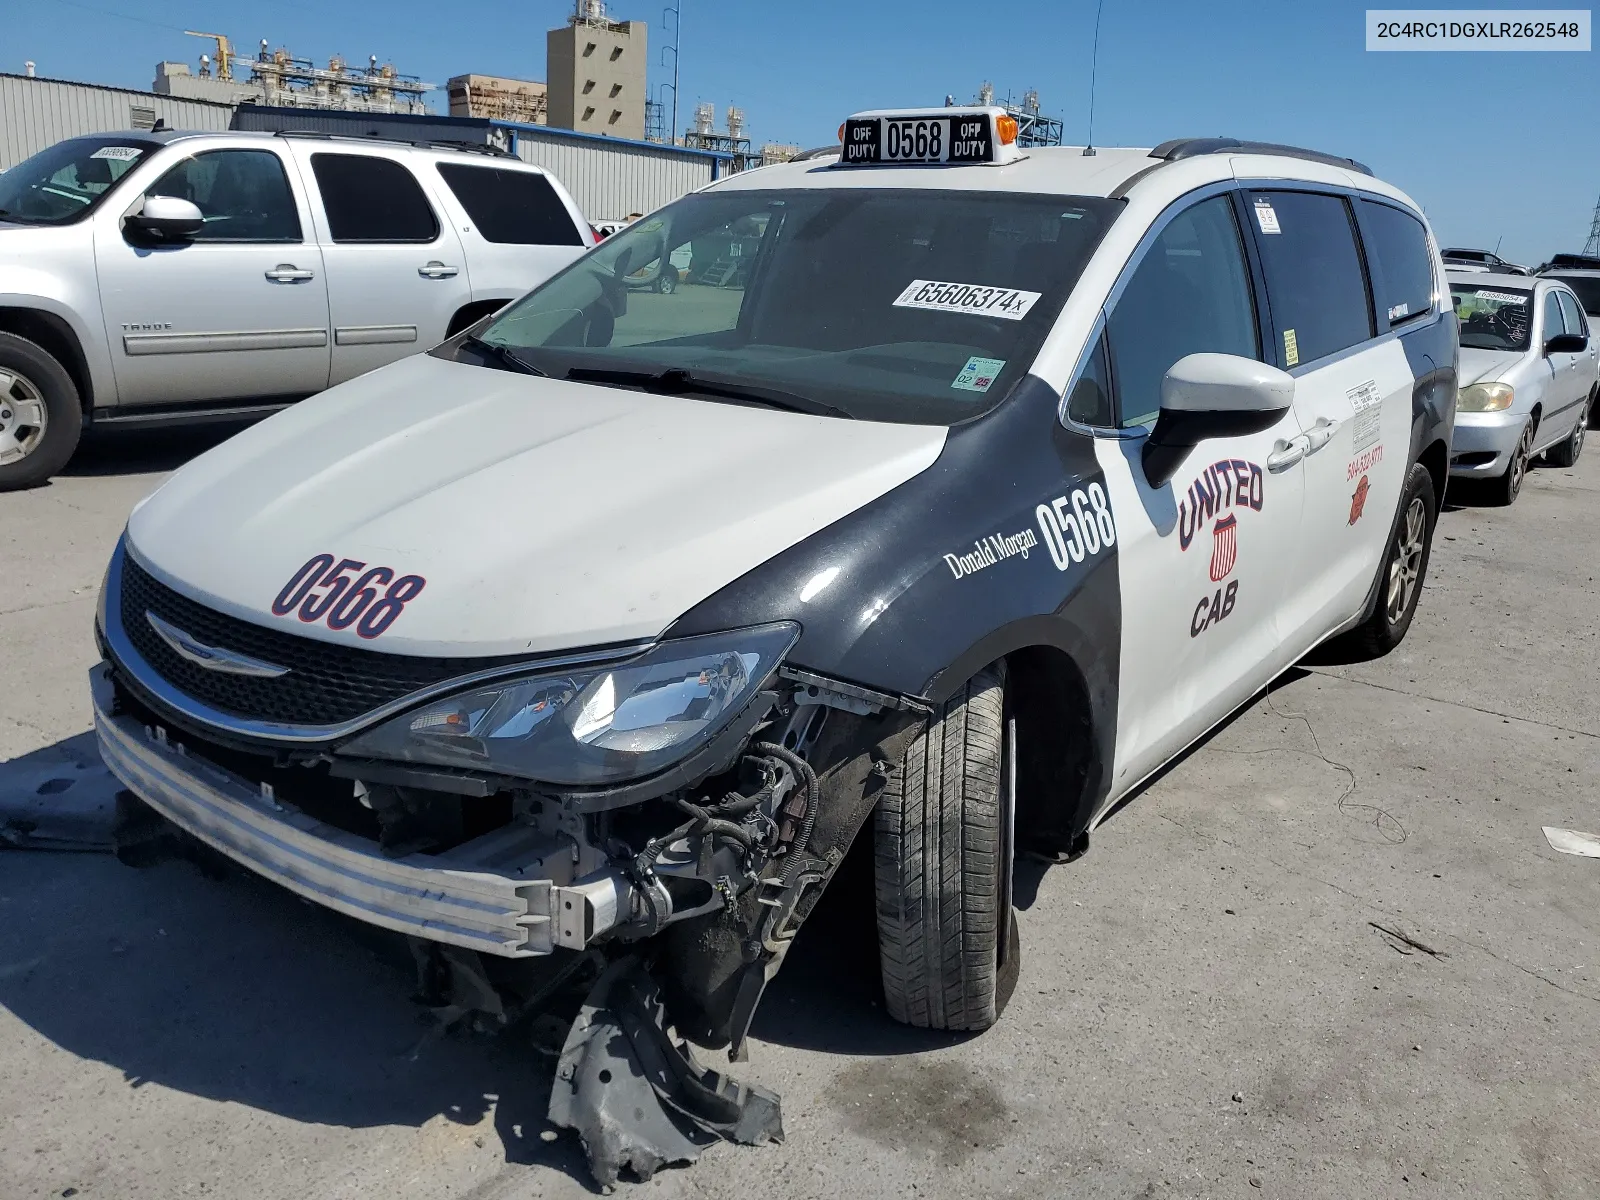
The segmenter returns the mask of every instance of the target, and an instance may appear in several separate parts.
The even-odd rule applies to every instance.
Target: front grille
[[[457,677],[525,660],[519,657],[485,658],[428,658],[393,655],[309,639],[234,618],[194,602],[161,583],[126,555],[123,562],[120,596],[123,632],[142,658],[170,685],[209,708],[253,721],[306,726],[329,726],[345,723],[422,689]],[[144,616],[150,611],[201,642],[289,668],[288,674],[275,678],[248,677],[208,670],[177,655]]]

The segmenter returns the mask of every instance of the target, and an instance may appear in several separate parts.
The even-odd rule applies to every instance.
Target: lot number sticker
[[[1281,230],[1277,216],[1270,202],[1264,198],[1257,198],[1254,203],[1254,210],[1262,234],[1273,235],[1281,234]]]
[[[893,302],[893,306],[1003,318],[1009,320],[1022,320],[1043,294],[1036,292],[1009,288],[917,279],[912,281]]]
[[[101,159],[119,161],[130,161],[138,158],[142,152],[139,148],[123,146],[108,146],[97,149],[90,155],[90,159]]]
[[[1077,489],[1068,496],[1059,497],[1049,504],[1039,504],[1036,508],[1036,516],[1054,564],[1061,572],[1114,545],[1116,538],[1114,519],[1101,483],[1093,482],[1087,490]]]

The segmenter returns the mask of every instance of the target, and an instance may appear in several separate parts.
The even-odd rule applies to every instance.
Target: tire
[[[1530,419],[1523,429],[1506,470],[1500,477],[1488,481],[1489,494],[1493,503],[1502,506],[1512,505],[1519,495],[1531,462],[1534,433],[1534,422]]]
[[[12,334],[0,333],[0,492],[40,485],[57,473],[73,455],[81,435],[83,419],[78,390],[64,367],[38,344]]]
[[[882,981],[889,1015],[908,1025],[945,1030],[983,1030],[995,1023],[1009,998],[1020,960],[1016,926],[1012,919],[1010,861],[1013,851],[1011,766],[1001,673],[989,668],[970,679],[930,720],[927,730],[908,744],[902,761],[890,776],[875,816],[875,878]]]
[[[1582,408],[1578,419],[1567,439],[1546,451],[1546,457],[1551,465],[1564,468],[1571,467],[1577,462],[1582,450],[1590,419],[1590,402],[1586,401]]]
[[[1403,641],[1411,625],[1425,580],[1438,509],[1433,480],[1425,466],[1414,463],[1405,485],[1380,572],[1377,604],[1364,622],[1339,638],[1339,649],[1353,659],[1370,660],[1387,654]]]
[[[662,271],[656,281],[654,290],[661,294],[672,294],[676,289],[678,281],[674,272],[669,268]]]

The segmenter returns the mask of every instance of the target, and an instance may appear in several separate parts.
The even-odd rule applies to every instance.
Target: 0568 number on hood
[[[296,571],[272,603],[271,612],[283,618],[298,610],[298,620],[308,624],[324,623],[330,630],[343,631],[352,627],[362,639],[376,639],[394,624],[406,606],[422,592],[427,580],[415,574],[396,577],[393,569],[346,558],[337,562],[331,553],[316,554]]]

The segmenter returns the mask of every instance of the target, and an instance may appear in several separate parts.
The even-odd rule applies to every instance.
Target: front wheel
[[[669,268],[662,271],[655,284],[655,290],[662,294],[671,294],[676,291],[677,281],[676,272]]]
[[[45,482],[65,465],[76,448],[82,429],[82,415],[77,388],[65,368],[50,354],[31,340],[0,332],[0,492],[29,487]]]
[[[1534,438],[1534,424],[1531,418],[1522,431],[1505,472],[1498,478],[1490,481],[1494,503],[1503,506],[1509,506],[1515,502],[1524,483],[1531,458]]]
[[[890,1016],[913,1026],[952,1030],[982,1030],[994,1024],[1009,998],[1019,962],[1017,934],[1011,911],[1012,797],[1002,674],[988,668],[972,678],[939,709],[924,732],[910,743],[880,798],[875,820],[875,874],[882,982]]]
[[[1590,420],[1590,402],[1586,401],[1581,410],[1577,421],[1569,437],[1547,452],[1547,458],[1553,466],[1565,468],[1575,465],[1581,453]]]

